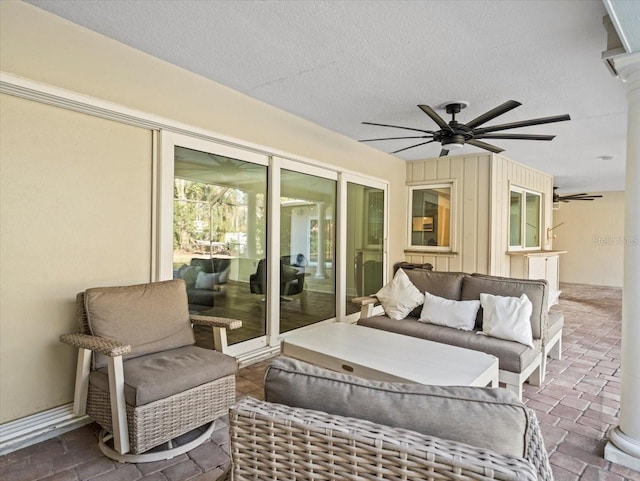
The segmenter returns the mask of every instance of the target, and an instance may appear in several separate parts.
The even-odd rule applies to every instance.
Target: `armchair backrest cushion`
[[[531,326],[533,339],[543,339],[546,334],[548,303],[548,284],[546,280],[533,280],[509,278],[480,274],[474,274],[466,276],[462,284],[461,300],[479,300],[481,293],[510,297],[519,297],[524,293],[532,304]],[[481,329],[484,309],[480,308],[476,320],[476,327]]]
[[[513,392],[502,389],[448,386],[433,386],[372,381],[331,371],[290,358],[280,357],[271,362],[265,376],[265,401],[363,419],[388,426],[404,428],[432,436],[462,442],[504,454],[524,457],[529,413]]]
[[[195,340],[189,317],[188,304],[185,282],[181,279],[129,286],[94,288],[86,290],[84,294],[84,306],[90,333],[95,336],[108,338],[132,345],[131,352],[124,357],[126,359],[194,344]],[[106,357],[97,353],[94,357],[94,368],[106,366]]]

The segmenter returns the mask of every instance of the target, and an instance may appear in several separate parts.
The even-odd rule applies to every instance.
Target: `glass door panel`
[[[266,273],[267,179],[267,166],[176,145],[174,163],[173,229],[173,277],[185,279],[190,311],[198,314],[239,319],[243,321],[243,327],[228,332],[228,343],[234,344],[264,336],[266,332],[266,312],[264,299],[268,295],[266,283],[262,273]],[[197,329],[197,339],[200,344],[212,343],[211,329]]]
[[[347,271],[346,284],[346,315],[359,312],[359,308],[350,302],[353,297],[359,297],[374,294],[382,287],[384,280],[385,199],[385,190],[348,182],[346,206],[347,211],[346,228]]]
[[[280,291],[279,324],[281,333],[321,321],[336,317],[336,237],[335,230],[337,182],[333,180],[281,168],[280,197],[280,248],[279,285]]]

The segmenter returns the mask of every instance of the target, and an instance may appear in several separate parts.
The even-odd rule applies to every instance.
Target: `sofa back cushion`
[[[519,297],[524,293],[532,304],[531,326],[533,339],[539,339],[544,338],[547,322],[548,284],[546,280],[531,280],[500,277],[474,273],[470,276],[465,277],[462,283],[462,289],[461,296],[462,300],[480,300],[480,294],[484,293],[507,297]],[[480,307],[475,324],[478,329],[482,328],[483,309]]]
[[[194,344],[195,340],[190,322],[185,282],[181,279],[130,286],[94,288],[86,290],[84,296],[84,304],[89,330],[92,335],[117,340],[131,345],[131,352],[123,357],[126,359]],[[106,356],[98,354],[94,358],[94,368],[106,366]]]
[[[331,371],[289,358],[280,357],[271,362],[265,376],[265,401],[363,419],[384,425],[409,429],[424,434],[466,443],[502,454],[508,454],[523,457],[525,452],[525,439],[528,422],[528,412],[516,395],[507,390],[475,387],[431,386],[415,384],[404,384],[372,381]]]
[[[462,279],[468,274],[457,272],[437,272],[421,269],[403,269],[411,281],[418,289],[421,293],[428,292],[433,295],[452,300],[461,300],[461,293]],[[416,317],[420,317],[422,306],[419,306],[410,313],[410,316]]]

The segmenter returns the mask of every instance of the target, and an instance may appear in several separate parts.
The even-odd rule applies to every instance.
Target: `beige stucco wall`
[[[624,233],[624,211],[625,207],[624,192],[603,192],[603,198],[592,201],[576,201],[560,204],[559,210],[553,210],[553,224],[566,223],[553,231],[555,235],[554,248],[568,252],[560,256],[560,282],[566,282],[621,287],[623,283],[623,254],[625,238]]]
[[[76,330],[74,319],[74,298],[76,293],[90,286],[146,282],[150,280],[151,216],[151,133],[145,130],[108,121],[13,97],[2,95],[0,99],[0,217],[2,221],[0,232],[0,423],[69,402],[71,398],[76,352],[57,341],[59,334]]]
[[[73,352],[56,341],[59,335],[73,327],[73,294],[86,286],[142,282],[148,279],[151,260],[151,132],[3,95],[1,107],[2,225],[1,276],[0,424],[72,401]],[[406,203],[404,162],[314,124],[82,28],[20,1],[1,1],[0,6],[0,71],[101,99],[256,144],[390,181],[389,266],[403,257]]]

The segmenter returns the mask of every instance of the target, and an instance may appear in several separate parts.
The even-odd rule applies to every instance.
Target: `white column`
[[[327,278],[326,269],[325,249],[324,242],[325,244],[326,216],[326,206],[325,202],[318,202],[317,206],[318,210],[318,224],[317,247],[317,269],[314,278],[319,279],[323,279]]]
[[[609,432],[609,441],[605,448],[605,459],[618,464],[640,471],[640,53],[633,53],[614,58],[615,67],[621,79],[626,84],[628,107],[626,175],[625,196],[625,235],[622,326],[621,377],[621,404],[619,425]]]
[[[256,251],[257,237],[256,239],[257,231],[256,225],[257,217],[257,196],[255,191],[249,190],[247,194],[247,258],[252,259],[256,259],[257,255]]]

